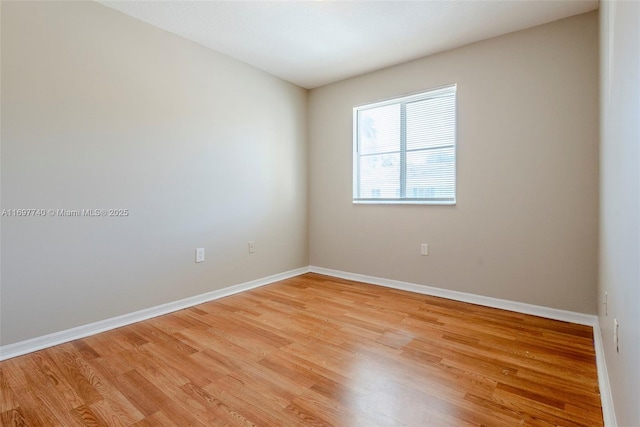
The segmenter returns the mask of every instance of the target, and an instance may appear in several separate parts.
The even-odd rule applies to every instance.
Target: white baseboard
[[[210,301],[262,286],[309,272],[309,267],[303,267],[236,285],[172,302],[96,322],[84,325],[4,346],[0,346],[0,361],[36,351],[117,328]]]
[[[345,279],[363,282],[416,293],[439,297],[491,307],[563,321],[591,326],[597,325],[597,316],[556,309],[501,299],[467,293],[411,283],[335,270],[313,266],[309,266],[310,272],[332,276]]]
[[[614,409],[611,389],[609,381],[608,372],[606,362],[603,342],[599,323],[594,324],[594,343],[596,355],[596,359],[600,392],[604,423],[604,427],[617,427],[617,422]]]

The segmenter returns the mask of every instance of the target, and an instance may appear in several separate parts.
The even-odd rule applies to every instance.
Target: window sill
[[[452,206],[456,205],[456,201],[436,201],[414,200],[353,200],[352,203],[355,204],[369,204],[392,205],[441,205]]]

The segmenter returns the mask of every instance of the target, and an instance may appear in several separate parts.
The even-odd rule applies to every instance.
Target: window
[[[430,91],[354,108],[354,158],[353,203],[404,203],[427,204],[456,204],[456,84]]]

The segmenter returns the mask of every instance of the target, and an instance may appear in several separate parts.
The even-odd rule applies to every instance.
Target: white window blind
[[[354,161],[353,203],[397,203],[456,204],[456,84],[430,91],[354,108]]]

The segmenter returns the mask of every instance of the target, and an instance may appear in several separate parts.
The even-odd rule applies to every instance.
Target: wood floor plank
[[[69,393],[64,384],[57,382],[65,374],[49,375],[46,367],[40,365],[44,352],[34,352],[31,358],[22,359],[20,364],[23,375],[24,386],[20,391],[18,397],[21,408],[25,410],[24,414],[28,418],[34,416],[38,418],[42,415],[50,425],[66,425],[71,426],[82,425],[72,416],[71,411],[81,404],[76,393]],[[23,399],[31,401],[31,405],[23,404]],[[73,379],[68,384],[73,387]],[[31,406],[37,401],[37,406]]]
[[[134,424],[138,421],[145,419],[143,415],[132,407],[127,410],[123,409],[122,404],[123,406],[122,400],[125,400],[124,395],[119,402],[111,398],[111,396],[107,396],[105,400],[89,405],[96,417],[104,421],[104,425],[119,427],[129,426]],[[131,405],[127,400],[124,406],[126,407]]]
[[[6,376],[7,381],[14,392],[19,404],[23,406],[19,411],[20,419],[24,420],[25,425],[43,426],[50,425],[59,425],[60,422],[50,408],[47,401],[40,398],[40,393],[39,388],[34,387],[30,387],[29,381],[23,369],[27,361],[32,355],[26,357],[20,357],[0,362],[2,370]],[[14,425],[4,423],[14,419],[18,415],[14,412],[10,411],[8,412],[3,412],[2,420],[4,425]]]
[[[83,405],[75,408],[71,412],[74,417],[79,421],[80,425],[83,425],[93,427],[104,426],[105,424],[91,409],[90,407]]]
[[[240,427],[255,426],[253,422],[244,417],[237,409],[221,401],[203,389],[193,384],[189,383],[180,388],[189,396],[202,404],[216,420],[216,423]]]
[[[29,424],[23,415],[19,407],[18,407],[0,413],[0,425],[5,426],[28,426]]]
[[[97,380],[93,372],[87,365],[83,358],[76,353],[68,350],[72,346],[65,345],[54,347],[50,352],[43,353],[43,358],[37,359],[40,369],[45,370],[48,376],[52,378],[54,385],[64,393],[69,396],[67,400],[74,402],[78,399],[80,403],[72,403],[73,407],[92,404],[103,399],[103,396],[97,391],[95,387]],[[52,366],[48,365],[51,360]]]
[[[13,359],[0,362],[0,426],[134,426],[185,425],[222,427],[273,426],[545,426],[599,427],[603,425],[592,329],[584,326],[315,274],[307,274]]]
[[[19,406],[17,399],[14,392],[9,385],[5,373],[8,368],[4,369],[0,368],[0,413],[8,412],[18,408]]]

